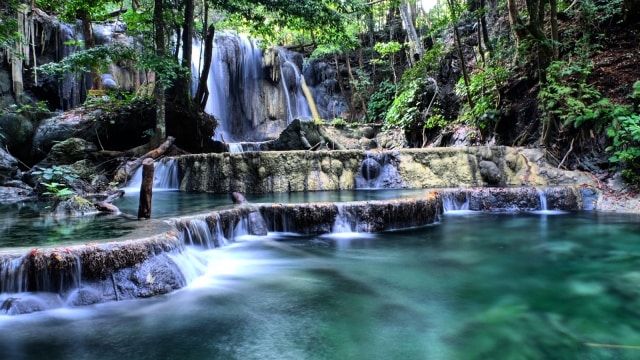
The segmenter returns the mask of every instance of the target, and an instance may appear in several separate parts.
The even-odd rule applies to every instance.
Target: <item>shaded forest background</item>
[[[2,79],[13,102],[3,104],[0,116],[26,115],[36,123],[54,109],[28,90],[24,76],[54,76],[71,72],[89,74],[92,89],[101,90],[100,73],[106,62],[126,61],[155,76],[155,85],[146,93],[130,94],[107,107],[113,113],[136,106],[148,107],[155,115],[155,126],[147,141],[141,141],[138,154],[155,148],[171,135],[195,140],[182,147],[189,152],[210,151],[205,144],[216,126],[216,120],[203,112],[206,87],[192,92],[191,51],[194,38],[207,43],[219,29],[235,29],[263,39],[264,47],[276,45],[303,53],[306,58],[321,58],[336,67],[338,85],[350,109],[337,119],[322,119],[335,126],[353,126],[370,123],[381,124],[384,129],[402,129],[410,147],[444,146],[453,144],[529,146],[544,147],[551,163],[561,168],[590,171],[604,182],[619,173],[633,187],[640,178],[640,99],[638,31],[640,1],[626,0],[601,1],[519,0],[439,0],[428,10],[409,0],[296,0],[153,0],[110,1],[106,0],[30,1],[9,0],[0,5],[0,52],[3,67],[11,69],[12,79]],[[57,63],[39,65],[33,43],[34,35],[24,25],[27,17],[52,17],[81,26],[84,41],[78,45],[81,51]],[[134,47],[96,46],[91,25],[116,20],[126,24],[126,34],[136,39]],[[21,153],[7,147],[8,139],[0,138],[4,148]]]

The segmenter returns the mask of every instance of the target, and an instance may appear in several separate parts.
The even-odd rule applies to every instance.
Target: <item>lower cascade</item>
[[[197,253],[231,245],[244,235],[251,235],[258,239],[272,232],[308,234],[320,234],[353,232],[370,233],[417,227],[437,223],[442,215],[453,210],[492,211],[528,211],[541,210],[540,193],[544,194],[548,209],[561,210],[578,210],[583,208],[580,188],[557,187],[541,190],[530,188],[486,188],[430,190],[422,197],[335,203],[331,202],[286,204],[280,203],[249,204],[242,196],[233,207],[204,214],[170,219],[166,224],[157,227],[158,235],[125,241],[94,243],[64,247],[33,249],[25,253],[20,251],[0,254],[0,313],[15,315],[65,306],[78,306],[165,294],[182,288],[205,271],[207,266]]]

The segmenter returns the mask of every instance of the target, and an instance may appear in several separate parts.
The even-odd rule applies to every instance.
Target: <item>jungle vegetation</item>
[[[469,127],[477,144],[491,143],[518,146],[545,146],[558,167],[591,170],[599,166],[619,169],[631,183],[640,179],[640,84],[632,72],[620,73],[613,66],[604,74],[601,66],[607,59],[637,70],[636,26],[640,17],[639,1],[609,0],[437,0],[427,11],[413,0],[203,0],[7,0],[0,5],[0,48],[15,58],[29,57],[29,36],[21,26],[20,15],[36,9],[56,16],[65,21],[81,21],[84,34],[83,50],[68,60],[42,68],[46,72],[83,71],[98,74],[101,61],[133,60],[137,67],[156,73],[159,85],[153,91],[157,114],[157,125],[151,145],[158,145],[168,134],[165,112],[177,109],[190,115],[181,121],[202,122],[204,88],[191,95],[190,54],[193,39],[210,40],[217,29],[235,29],[261,38],[265,46],[278,45],[299,51],[312,58],[325,58],[339,67],[346,66],[347,76],[339,78],[340,88],[349,101],[349,116],[345,119],[324,119],[330,122],[345,124],[382,123],[387,128],[401,128],[415,146],[428,146],[438,136],[460,126]],[[127,33],[139,42],[140,51],[119,47],[97,47],[91,33],[91,22],[118,19],[127,23]],[[616,46],[614,38],[631,44],[621,52],[610,51]],[[192,126],[197,137],[206,137],[197,126]],[[21,102],[19,89],[14,86],[16,101]],[[603,81],[613,76],[616,81]]]

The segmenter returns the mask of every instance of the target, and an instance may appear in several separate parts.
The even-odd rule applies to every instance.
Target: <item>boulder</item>
[[[18,162],[16,158],[15,158],[2,148],[0,148],[0,185],[4,184],[11,180],[20,178],[21,174],[18,166]]]

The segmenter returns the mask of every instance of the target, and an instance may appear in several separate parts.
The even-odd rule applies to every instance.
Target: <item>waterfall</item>
[[[539,189],[538,192],[539,197],[540,201],[540,211],[547,211],[548,209],[547,203],[547,199],[546,195],[544,191]]]
[[[82,81],[78,81],[78,74],[68,73],[58,82],[59,102],[60,109],[65,110],[77,107],[81,102],[81,92],[85,90]],[[78,47],[77,43],[83,41],[82,32],[78,33],[69,25],[63,23],[59,23],[59,28],[56,47],[57,51],[56,57],[58,61],[71,55],[77,51]],[[80,79],[84,79],[83,75]]]
[[[229,148],[229,152],[234,153],[238,153],[243,152],[243,149],[242,144],[238,143],[230,143],[228,144]]]
[[[154,175],[153,190],[177,190],[180,185],[178,174],[178,168],[176,159],[172,158],[164,158],[154,163]],[[138,167],[125,187],[131,191],[139,191],[142,181],[143,169],[141,165],[140,167]]]
[[[350,233],[354,232],[354,231],[350,222],[348,214],[345,210],[343,205],[339,204],[336,204],[338,209],[338,213],[335,219],[332,229],[332,233]]]
[[[216,117],[218,125],[212,139],[229,144],[229,152],[239,152],[243,147],[232,145],[241,142],[258,142],[276,138],[285,127],[295,118],[309,119],[313,117],[310,104],[305,94],[304,78],[299,67],[301,63],[295,54],[281,48],[270,49],[267,57],[263,54],[258,41],[232,31],[221,31],[215,35],[211,64],[207,82],[209,94],[205,108],[205,112]],[[194,73],[201,73],[202,62],[201,43],[194,42],[192,66]],[[272,70],[271,76],[267,75],[267,68]],[[309,96],[311,91],[307,88]]]
[[[71,256],[72,260],[69,264],[65,263],[63,267],[57,268],[46,265],[41,268],[36,269],[32,260],[28,256],[14,257],[4,257],[0,258],[0,293],[44,292],[63,292],[70,289],[79,288],[81,284],[81,260],[76,256]],[[70,258],[64,257],[54,251],[50,259],[39,259],[43,261],[56,262],[56,264],[62,264]]]
[[[251,40],[245,35],[228,32],[223,32],[215,36],[209,75],[207,82],[209,91],[205,112],[218,118],[219,126],[214,136],[215,140],[232,143],[244,140],[246,136],[250,136],[254,120],[260,118],[261,104],[255,101],[260,85],[262,53],[256,40]],[[193,66],[199,74],[201,68],[200,45],[195,43]]]
[[[443,199],[443,210],[445,213],[449,213],[453,211],[461,212],[464,211],[469,211],[469,191],[459,191],[453,190],[451,191],[447,191],[442,193]]]
[[[356,178],[356,188],[361,189],[385,189],[402,188],[406,187],[403,179],[401,175],[398,171],[398,165],[400,161],[400,154],[396,151],[389,151],[381,153],[365,152],[365,158],[361,165]]]
[[[25,260],[26,256],[11,258],[0,258],[0,293],[11,293],[24,292],[28,290],[27,283],[27,274],[29,263]]]
[[[182,238],[185,245],[202,247],[209,249],[226,246],[232,242],[225,237],[220,225],[219,217],[218,216],[214,227],[210,228],[206,220],[202,219],[190,219],[192,220],[178,222],[176,225],[182,233]]]
[[[287,122],[290,123],[295,119],[308,120],[313,118],[311,108],[303,90],[306,85],[304,83],[304,79],[297,66],[289,57],[287,53],[281,49],[278,54],[280,59],[280,77],[287,104]],[[288,80],[294,80],[293,84]],[[293,101],[290,99],[293,94]]]
[[[554,194],[554,189],[537,189],[540,207],[538,210],[532,212],[544,215],[554,215],[565,214],[566,212],[558,209],[557,197]],[[551,209],[549,209],[549,201],[551,201]]]

